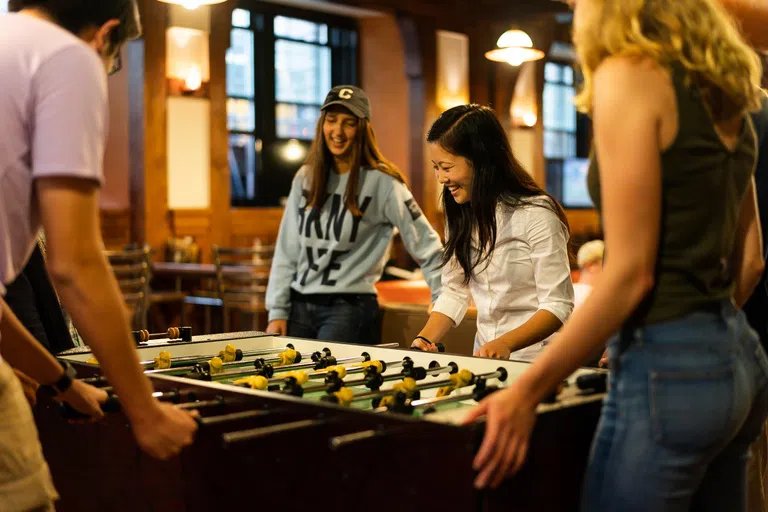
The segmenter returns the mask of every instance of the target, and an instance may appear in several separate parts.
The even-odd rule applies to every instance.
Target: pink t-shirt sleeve
[[[33,114],[34,125],[32,145],[32,173],[34,178],[57,177],[72,177],[94,180],[101,184],[103,180],[103,160],[106,138],[107,116],[107,90],[106,75],[99,59],[94,51],[82,45],[73,45],[64,48],[47,58],[37,70],[32,81],[35,110]]]

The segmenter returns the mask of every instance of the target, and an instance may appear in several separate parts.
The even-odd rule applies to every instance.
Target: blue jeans
[[[291,299],[291,311],[288,322],[287,336],[328,341],[364,344],[380,344],[379,304],[376,296],[367,294],[321,295],[304,295],[294,292]]]
[[[750,445],[757,437],[768,413],[768,359],[754,331],[748,327],[744,314],[727,301],[707,312],[697,312],[680,319],[624,332],[609,342],[610,385],[590,457],[582,505],[583,511],[660,512],[697,510],[738,512],[746,510],[746,473]]]

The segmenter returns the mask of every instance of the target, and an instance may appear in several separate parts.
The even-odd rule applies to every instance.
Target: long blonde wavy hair
[[[744,41],[734,21],[717,0],[580,0],[590,4],[586,19],[575,27],[574,40],[584,75],[584,85],[575,102],[580,111],[590,113],[593,100],[593,74],[602,62],[610,56],[622,56],[651,58],[666,68],[678,61],[700,89],[705,103],[716,121],[720,122],[759,108],[762,67],[759,57]]]

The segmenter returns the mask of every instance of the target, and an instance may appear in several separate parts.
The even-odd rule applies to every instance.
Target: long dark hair
[[[353,145],[354,157],[345,193],[344,202],[347,210],[356,216],[362,216],[357,203],[357,192],[360,176],[361,166],[380,171],[393,177],[404,184],[405,178],[397,166],[384,157],[377,144],[375,135],[371,122],[364,118],[358,118],[358,131]],[[333,106],[327,111],[323,110],[317,124],[315,137],[309,152],[305,165],[309,170],[311,178],[307,201],[309,207],[321,209],[326,199],[329,175],[332,169],[333,156],[326,145],[323,130],[324,121],[328,112],[341,112],[352,114],[349,110],[341,106]]]
[[[515,208],[524,206],[544,207],[530,200],[537,195],[549,197],[548,205],[568,230],[568,222],[561,205],[534,181],[514,156],[505,131],[491,108],[473,104],[458,106],[446,111],[437,119],[428,132],[427,142],[437,144],[447,152],[465,158],[473,168],[471,201],[463,204],[458,204],[450,193],[443,188],[442,198],[447,224],[447,239],[444,247],[443,264],[447,264],[454,255],[464,272],[465,285],[473,277],[478,266],[489,262],[495,248],[497,234],[496,211],[499,203]]]

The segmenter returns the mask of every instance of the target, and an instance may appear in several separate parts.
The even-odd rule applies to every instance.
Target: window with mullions
[[[586,175],[589,163],[587,157],[589,153],[589,121],[587,117],[578,113],[573,102],[578,79],[571,64],[556,61],[546,62],[544,71],[543,112],[544,137],[543,144],[547,173],[547,190],[566,208],[592,208],[592,202],[586,186]]]
[[[544,154],[545,158],[567,158],[576,156],[577,146],[577,113],[572,100],[575,96],[574,71],[570,65],[551,62],[546,62],[544,73],[545,82],[543,92]]]
[[[288,194],[292,178],[304,159],[313,138],[322,103],[327,93],[335,84],[357,84],[357,32],[352,20],[274,7],[261,6],[252,10],[238,8],[233,11],[231,45],[227,55],[228,127],[230,135],[230,157],[232,204],[238,206],[275,206]]]

